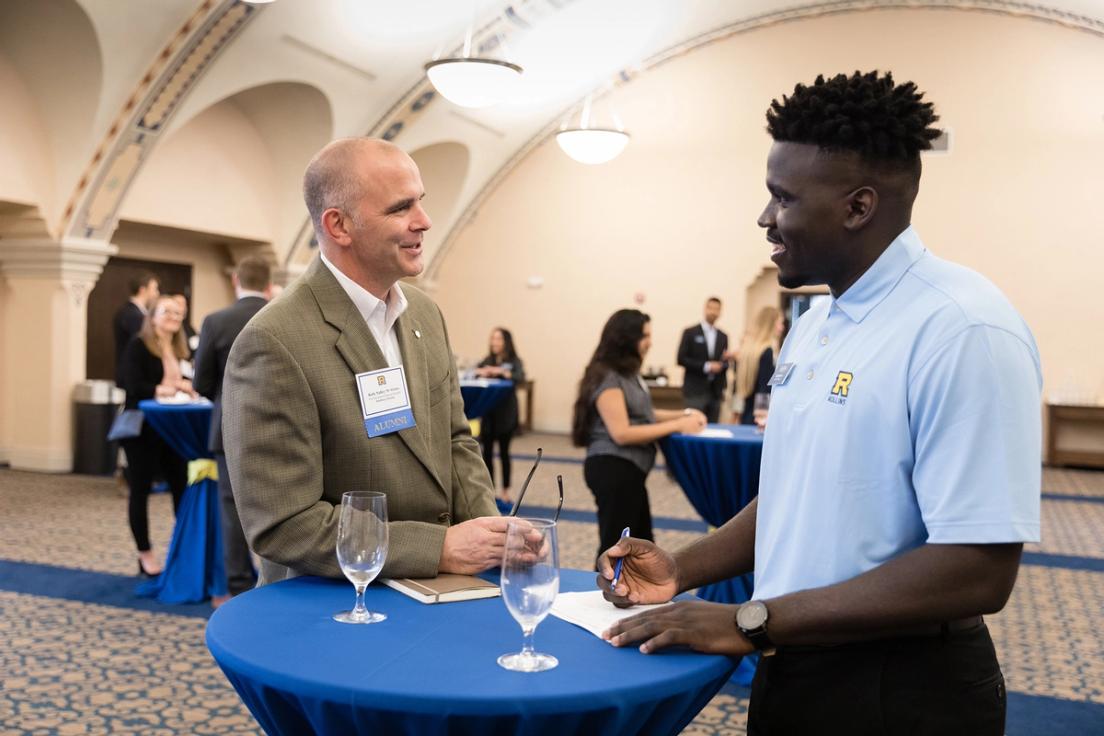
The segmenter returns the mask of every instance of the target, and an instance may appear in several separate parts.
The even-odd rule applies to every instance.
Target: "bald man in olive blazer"
[[[365,139],[332,143],[307,170],[325,178],[327,161],[355,171],[364,166],[362,197],[330,206],[325,187],[307,198],[329,263],[316,256],[303,276],[247,325],[234,343],[227,366],[222,396],[224,445],[239,514],[250,546],[262,559],[259,586],[299,574],[341,577],[334,549],[342,494],[348,491],[380,491],[387,494],[390,545],[381,577],[433,577],[439,572],[478,572],[500,562],[507,526],[495,508],[490,478],[466,419],[443,316],[437,306],[419,289],[390,278],[420,270],[420,233],[429,227],[428,216],[392,214],[412,196],[419,198],[421,184],[412,161],[394,147]],[[393,366],[395,340],[404,366],[416,427],[371,438],[366,433],[355,375],[389,366],[386,351],[371,329],[347,282],[339,282],[334,268],[391,305],[404,295],[406,306],[382,341],[391,340]],[[379,180],[375,167],[398,167]]]

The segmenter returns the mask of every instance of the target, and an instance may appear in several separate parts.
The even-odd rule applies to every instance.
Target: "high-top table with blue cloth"
[[[495,662],[499,655],[520,650],[523,634],[499,598],[426,605],[378,584],[368,586],[366,606],[387,614],[386,622],[368,625],[349,625],[332,622],[333,613],[352,607],[355,589],[345,581],[301,577],[258,588],[236,597],[213,613],[206,630],[206,645],[266,734],[357,734],[452,735],[675,734],[688,724],[727,680],[735,664],[729,657],[674,651],[645,656],[635,648],[615,648],[582,629],[549,615],[536,629],[535,648],[558,657],[559,667],[539,674],[506,671]],[[594,572],[562,570],[561,590],[594,590]]]
[[[211,403],[163,404],[153,400],[144,400],[138,403],[145,419],[178,455],[189,461],[188,484],[177,511],[174,529],[163,571],[159,576],[138,586],[137,593],[170,604],[198,602],[227,593],[227,583],[222,552],[221,527],[217,481],[217,467],[207,446],[212,412]]]
[[[465,416],[469,419],[477,419],[487,415],[505,398],[508,392],[513,390],[513,381],[502,379],[468,379],[460,381],[460,388],[464,405]]]
[[[668,468],[695,509],[707,523],[715,527],[721,526],[743,509],[758,493],[763,437],[752,425],[708,425],[712,428],[731,431],[733,437],[706,437],[695,435],[673,434],[660,441]],[[700,588],[698,595],[704,599],[725,603],[738,603],[748,601],[753,591],[753,576],[745,575]],[[744,658],[733,680],[749,685],[754,671],[754,658]]]

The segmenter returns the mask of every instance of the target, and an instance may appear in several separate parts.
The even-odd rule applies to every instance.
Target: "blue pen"
[[[615,589],[619,581],[622,569],[624,558],[621,557],[617,559],[615,566],[614,575],[611,588]],[[620,539],[626,539],[630,534],[630,529],[627,525],[623,530],[620,536]]]

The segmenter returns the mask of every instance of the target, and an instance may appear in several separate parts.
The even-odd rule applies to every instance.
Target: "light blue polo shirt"
[[[1041,370],[1036,344],[1026,324],[995,286],[979,274],[931,255],[910,226],[839,299],[824,300],[800,318],[780,351],[778,365],[794,364],[785,384],[774,386],[763,451],[755,547],[755,598],[762,599],[845,581],[925,543],[996,543],[1040,540],[1041,448]]]

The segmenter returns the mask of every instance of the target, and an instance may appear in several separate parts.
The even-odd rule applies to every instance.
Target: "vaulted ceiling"
[[[305,254],[310,235],[298,193],[300,172],[310,154],[331,138],[365,134],[387,136],[415,156],[435,194],[433,236],[426,241],[431,261],[507,172],[576,109],[587,94],[601,95],[666,61],[736,34],[813,17],[883,8],[931,8],[1009,14],[1067,26],[1104,37],[1104,3],[1099,0],[741,0],[407,0],[281,0],[258,6],[236,0],[5,0],[0,5],[0,87],[8,113],[0,123],[0,177],[0,215],[33,206],[50,234],[110,239],[119,219],[204,230],[271,244],[281,259],[291,262]],[[433,93],[422,68],[427,60],[456,53],[470,27],[475,46],[524,66],[523,85],[509,103],[479,110],[461,109]]]

